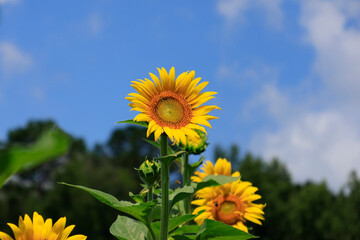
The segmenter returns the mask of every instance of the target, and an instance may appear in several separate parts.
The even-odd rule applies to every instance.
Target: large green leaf
[[[179,235],[175,235],[169,238],[171,240],[173,239],[174,240],[190,240],[195,239],[195,236],[189,236]]]
[[[245,240],[253,238],[257,238],[257,237],[245,232],[231,226],[225,224],[221,222],[208,219],[206,219],[200,230],[196,239],[199,240],[234,240],[232,239],[241,240]]]
[[[206,158],[203,156],[199,159],[200,160],[196,162],[188,166],[190,166],[190,174],[192,175],[195,171],[203,162],[203,160]]]
[[[154,201],[152,201],[144,203],[138,203],[134,204],[130,202],[126,201],[119,201],[118,199],[111,195],[107,193],[102,192],[98,190],[88,188],[83,186],[67,184],[68,183],[60,183],[68,186],[77,188],[85,191],[89,193],[101,202],[124,213],[128,214],[134,217],[142,222],[146,224],[148,223],[148,217],[152,209],[156,204]]]
[[[171,236],[174,235],[183,235],[190,234],[194,235],[198,233],[200,230],[200,226],[196,225],[184,225],[180,227],[175,230],[170,234]]]
[[[162,162],[163,161],[167,163],[168,164],[169,164],[174,160],[180,157],[180,155],[181,157],[184,152],[185,154],[185,151],[178,151],[178,152],[166,155],[158,158],[158,160]]]
[[[173,231],[175,229],[181,225],[186,223],[189,221],[193,220],[196,216],[197,215],[188,214],[186,215],[184,215],[178,216],[169,220],[169,232]],[[160,221],[156,221],[151,224],[151,228],[152,228],[156,236],[160,234]]]
[[[195,191],[197,191],[203,188],[208,187],[222,185],[236,181],[240,178],[239,177],[235,177],[220,175],[208,175],[201,181],[203,182],[198,183],[196,187],[195,186]]]
[[[23,170],[27,170],[43,163],[47,161],[51,160],[66,153],[68,149],[70,144],[70,140],[68,136],[58,128],[54,128],[43,133],[41,137],[32,145],[27,147],[21,146],[12,147],[9,149],[4,150],[0,152],[0,189],[9,177],[14,174],[18,172]]]
[[[121,216],[119,215],[117,219],[112,225],[110,228],[110,233],[117,238],[121,240],[145,240],[145,237],[147,233],[147,228],[144,224],[140,222],[125,216]]]
[[[170,209],[178,202],[187,197],[191,196],[194,192],[194,188],[191,186],[184,186],[186,187],[176,189],[174,192],[169,195],[170,207]]]
[[[139,126],[146,127],[147,129],[148,125],[146,122],[145,122],[130,120],[126,120],[124,121],[120,121],[115,123],[123,123],[134,124]]]

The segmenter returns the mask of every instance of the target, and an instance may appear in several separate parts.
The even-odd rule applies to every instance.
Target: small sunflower
[[[130,101],[131,110],[139,111],[140,112],[133,120],[148,122],[147,138],[153,132],[156,141],[164,131],[172,141],[178,144],[181,142],[186,146],[186,136],[194,137],[198,136],[194,129],[202,131],[206,133],[205,129],[202,125],[212,128],[208,121],[219,118],[207,114],[213,110],[221,108],[214,105],[208,106],[200,106],[204,103],[213,98],[216,92],[201,92],[209,82],[203,82],[198,84],[202,78],[195,78],[195,71],[181,73],[175,80],[175,70],[173,66],[168,73],[164,68],[158,69],[160,78],[149,72],[152,81],[148,79],[143,80],[133,81],[131,86],[134,87],[137,93],[130,93],[126,99]]]
[[[264,214],[263,209],[266,204],[256,204],[252,202],[261,198],[261,196],[254,193],[259,189],[252,186],[251,182],[244,182],[239,180],[230,184],[226,184],[219,187],[210,187],[202,189],[200,194],[197,194],[197,200],[192,201],[192,204],[199,206],[193,211],[193,214],[197,214],[202,211],[203,211],[200,215],[195,218],[195,222],[200,225],[207,219],[217,220],[246,232],[248,232],[248,229],[245,225],[246,221],[250,221],[260,225],[262,224],[260,220],[264,220]]]
[[[180,143],[180,147],[184,148],[186,151],[187,152],[190,154],[198,155],[204,152],[208,144],[206,141],[207,141],[208,136],[203,132],[195,129],[195,133],[196,132],[198,136],[194,137],[186,136],[187,143],[185,147],[181,144]]]
[[[240,177],[240,173],[236,170],[232,175],[231,171],[232,172],[231,162],[227,161],[225,158],[220,158],[216,161],[215,165],[215,167],[211,161],[205,161],[202,167],[200,169],[204,172],[196,171],[194,174],[197,176],[192,176],[191,179],[194,182],[198,183],[202,181],[202,179],[209,175],[223,175],[227,176]]]
[[[43,217],[36,212],[34,212],[33,217],[33,222],[27,214],[25,215],[24,220],[20,215],[19,220],[19,227],[11,223],[8,223],[14,234],[15,240],[85,240],[87,237],[83,235],[76,235],[68,237],[75,225],[71,225],[65,228],[66,221],[65,217],[61,218],[52,226],[52,219],[48,219],[44,221]],[[0,232],[0,240],[12,240],[14,239],[4,232]]]

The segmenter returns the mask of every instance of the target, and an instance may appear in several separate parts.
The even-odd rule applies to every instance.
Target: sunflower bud
[[[137,169],[135,170],[138,170],[140,177],[140,178],[148,187],[152,187],[154,185],[160,174],[160,165],[157,161],[153,160],[153,161],[146,160],[146,161],[142,163],[140,167]]]
[[[198,135],[199,136],[195,137],[186,136],[187,143],[185,147],[182,145],[189,154],[193,154],[197,155],[200,154],[205,151],[206,148],[208,144],[206,141],[208,136],[203,132],[199,130],[194,129],[194,130]]]

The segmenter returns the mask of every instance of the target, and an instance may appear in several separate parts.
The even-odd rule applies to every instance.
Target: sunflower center
[[[159,101],[157,106],[156,109],[156,113],[158,117],[167,122],[173,123],[177,123],[181,121],[184,115],[184,110],[182,106],[178,100],[174,98],[164,98]]]
[[[156,96],[150,101],[149,108],[149,113],[153,120],[154,119],[156,123],[162,127],[168,127],[178,129],[183,127],[190,123],[192,116],[192,111],[191,107],[188,103],[185,98],[178,94],[174,92],[169,91],[165,91]]]
[[[212,208],[212,214],[215,220],[220,221],[226,224],[231,225],[232,225],[241,220],[241,216],[240,216],[244,211],[244,207],[239,198],[235,196],[231,195],[222,195],[220,196],[214,200]]]
[[[234,213],[234,211],[235,211],[237,207],[235,202],[230,201],[226,201],[222,203],[219,210],[224,214],[228,215]]]

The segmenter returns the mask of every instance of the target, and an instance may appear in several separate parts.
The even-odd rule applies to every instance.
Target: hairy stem
[[[190,186],[190,167],[188,161],[189,163],[189,155],[186,151],[183,155],[183,164],[182,168],[183,180],[183,186]],[[185,197],[183,201],[184,205],[184,209],[186,214],[189,214],[190,212],[190,199],[189,197]]]
[[[165,161],[161,161],[161,215],[160,236],[160,240],[168,240],[168,236],[169,214],[169,164]],[[167,135],[164,133],[162,133],[160,141],[160,146],[161,156],[166,156],[167,154]]]

